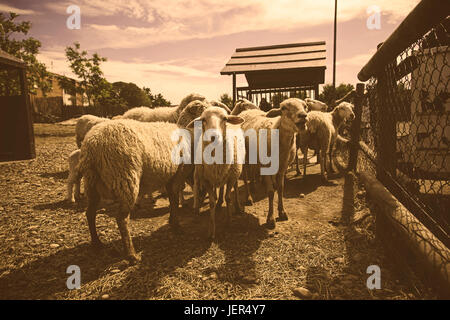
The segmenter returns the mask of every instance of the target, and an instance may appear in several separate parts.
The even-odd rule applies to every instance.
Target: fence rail
[[[448,247],[450,230],[450,105],[449,87],[450,69],[449,63],[450,33],[450,1],[422,0],[385,42],[378,47],[378,51],[360,71],[357,77],[363,81],[369,80],[364,89],[364,85],[360,84],[355,96],[356,118],[352,132],[352,150],[348,166],[372,171],[383,184],[428,228]],[[357,149],[362,152],[359,162]]]

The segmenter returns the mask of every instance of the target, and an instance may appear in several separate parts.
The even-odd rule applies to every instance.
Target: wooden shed
[[[319,84],[323,84],[325,79],[326,59],[326,44],[324,40],[319,42],[297,43],[256,47],[238,48],[221,71],[221,75],[232,75],[233,97],[233,106],[238,98],[246,98],[258,105],[265,102],[270,104],[269,108],[276,104],[276,97],[307,97],[318,98]],[[248,87],[236,87],[236,78],[237,74],[244,74],[248,84]]]
[[[0,51],[0,161],[15,160],[22,160],[35,158],[35,147],[33,127],[33,122],[30,107],[26,76],[26,64],[21,60],[1,50]]]

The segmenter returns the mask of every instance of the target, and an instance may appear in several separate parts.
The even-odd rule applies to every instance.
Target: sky
[[[150,87],[153,93],[161,93],[175,105],[186,95],[192,92],[198,92],[210,99],[218,99],[222,93],[231,94],[232,88],[231,76],[220,76],[220,71],[237,48],[315,41],[326,41],[327,51],[327,64],[325,83],[332,83],[334,0],[125,0],[73,0],[69,1],[29,0],[0,0],[0,12],[12,11],[20,14],[19,20],[32,21],[32,28],[29,35],[41,41],[42,45],[38,59],[46,64],[49,70],[56,73],[72,76],[63,49],[77,41],[90,53],[96,52],[109,59],[102,66],[106,79],[111,82],[120,81],[136,83],[140,87]],[[420,0],[338,0],[338,6],[336,82],[356,84],[358,72],[376,51],[377,44],[385,40]],[[80,9],[80,29],[69,29],[66,23],[71,13],[66,13],[69,5],[77,5]],[[380,29],[369,29],[366,22],[374,12],[373,5],[380,9]],[[245,76],[238,76],[237,86],[246,85]]]

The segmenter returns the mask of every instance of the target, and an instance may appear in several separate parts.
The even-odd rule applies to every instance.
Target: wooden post
[[[317,100],[319,96],[319,84],[315,84],[314,87],[314,99]]]
[[[32,159],[36,157],[35,148],[35,143],[33,125],[33,118],[31,113],[31,109],[28,92],[28,88],[26,74],[26,69],[24,68],[19,71],[19,75],[21,86],[21,90],[23,110],[23,115],[19,117],[20,121],[25,121],[22,124],[18,124],[19,128],[23,128],[23,125],[25,125],[26,146],[25,145],[20,148],[22,151],[20,155],[21,159]],[[22,143],[25,143],[23,140]]]
[[[356,92],[354,104],[355,110],[354,108],[355,118],[352,124],[351,131],[351,138],[350,153],[349,160],[348,169],[356,172],[357,166],[357,161],[359,145],[361,127],[362,107],[363,102],[365,85],[362,83],[358,83],[356,88]]]
[[[234,73],[232,74],[232,78],[233,94],[233,107],[232,105],[233,109],[236,103],[236,74]]]
[[[386,67],[377,74],[376,102],[377,114],[378,114],[377,121],[379,125],[378,142],[377,150],[378,154],[377,173],[377,178],[386,184],[386,174],[390,174],[391,178],[395,178],[396,174],[396,147],[397,141],[396,126],[396,122],[390,97],[393,91],[390,87],[396,86],[395,81],[392,77],[394,75],[388,73],[389,69],[393,68],[392,64],[396,62],[392,62],[386,65]],[[380,48],[381,44],[377,47]]]

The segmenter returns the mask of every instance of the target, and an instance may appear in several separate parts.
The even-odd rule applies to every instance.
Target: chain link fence
[[[362,109],[360,137],[363,154],[358,160],[358,170],[371,172],[423,223],[439,238],[448,245],[448,236],[450,232],[450,101],[449,93],[450,63],[450,19],[447,17],[400,53],[394,60],[385,63],[384,68],[369,80]]]

